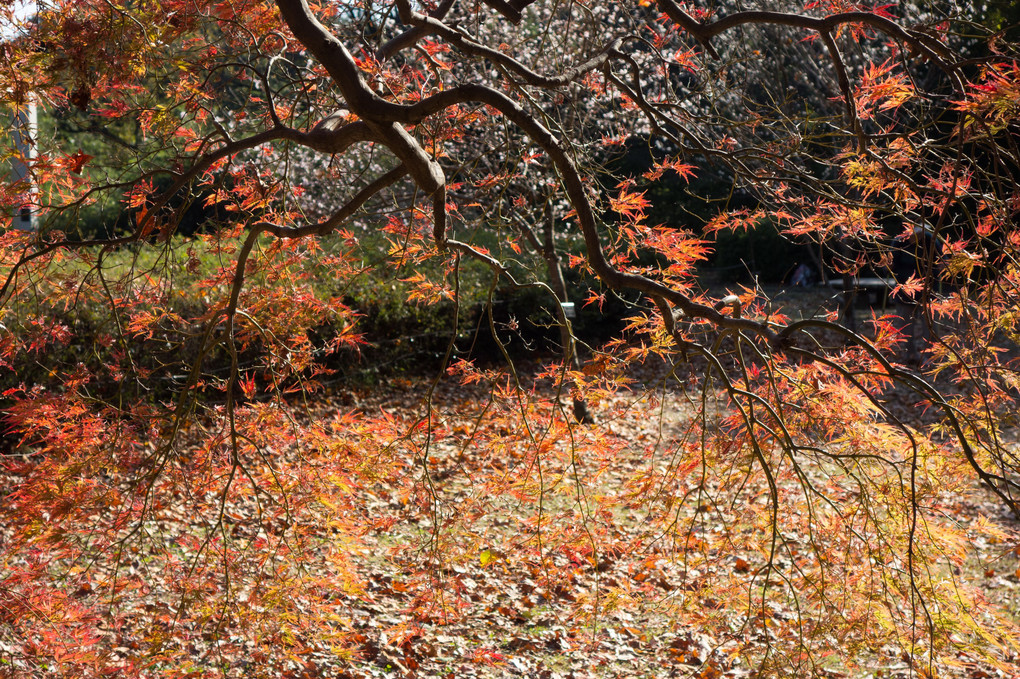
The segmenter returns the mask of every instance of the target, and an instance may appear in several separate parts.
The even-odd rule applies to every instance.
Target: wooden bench
[[[844,322],[850,330],[856,330],[856,321],[854,310],[858,299],[867,307],[880,306],[885,307],[889,302],[890,293],[898,284],[897,279],[890,277],[855,277],[848,288],[842,278],[830,279],[828,283],[829,287],[843,292],[843,303],[842,314]]]

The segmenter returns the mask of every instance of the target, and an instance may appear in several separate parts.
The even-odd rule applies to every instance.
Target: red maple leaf
[[[93,156],[86,154],[80,149],[64,158],[64,162],[68,170],[69,170],[75,174],[80,174],[84,165],[93,158]]]

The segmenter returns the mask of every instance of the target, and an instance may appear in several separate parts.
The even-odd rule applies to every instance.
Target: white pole
[[[37,108],[30,94],[24,102],[16,105],[11,127],[18,154],[12,162],[13,181],[17,184],[24,182],[23,200],[21,205],[13,216],[13,227],[22,230],[34,230],[36,225],[33,205],[37,190],[31,179],[29,163],[36,157],[35,137],[37,130]]]
[[[23,186],[21,205],[16,207],[16,213],[11,216],[14,228],[25,230],[34,230],[36,226],[33,208],[37,194],[37,188],[33,183],[29,165],[36,156],[37,110],[34,98],[30,92],[23,97],[15,97],[12,119],[9,127],[17,150],[17,156],[12,162],[12,182]],[[23,38],[26,22],[38,12],[36,0],[14,0],[11,14],[14,24],[0,28],[13,30],[4,30],[0,37],[0,42]]]

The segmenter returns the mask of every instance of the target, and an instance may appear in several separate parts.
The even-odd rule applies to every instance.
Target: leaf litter
[[[768,491],[764,480],[734,460],[728,473],[711,472],[712,460],[689,458],[689,421],[697,404],[671,389],[620,391],[600,397],[598,425],[568,428],[557,394],[539,380],[528,385],[526,402],[509,390],[494,397],[486,386],[443,379],[434,390],[426,379],[397,379],[367,391],[324,397],[303,405],[248,406],[238,419],[250,445],[232,480],[221,464],[225,442],[199,427],[183,436],[163,472],[146,486],[113,469],[105,472],[121,503],[73,519],[108,532],[107,540],[67,545],[68,524],[49,540],[58,546],[48,564],[37,567],[81,614],[53,628],[80,638],[64,641],[69,660],[63,668],[37,664],[18,642],[31,631],[9,631],[3,640],[15,667],[40,676],[75,676],[75,668],[100,667],[143,676],[388,677],[732,677],[769,676],[786,666],[810,676],[912,676],[923,663],[903,652],[903,641],[880,646],[849,617],[836,626],[818,604],[791,586],[812,560],[831,559],[832,578],[846,572],[853,589],[853,559],[874,560],[882,555],[824,530],[826,518],[797,507],[803,480],[793,473],[778,476],[779,493],[803,519],[784,525],[782,550],[764,549],[769,533]],[[987,611],[1020,616],[1017,523],[973,487],[950,501],[962,556],[940,567],[951,582],[979,582],[980,600],[972,599],[977,630],[959,630],[960,650],[939,676],[999,677],[1018,667],[1014,641],[1001,638]],[[853,497],[830,468],[805,471],[832,499]],[[662,367],[655,365],[630,369],[635,384],[662,383]],[[7,488],[23,483],[35,462],[7,465]],[[6,582],[6,611],[25,590]],[[167,665],[182,652],[195,660],[191,668]],[[258,431],[289,431],[293,434],[259,442]],[[834,651],[856,644],[852,665]],[[832,547],[859,551],[840,563]],[[39,607],[55,594],[41,590],[31,604]],[[873,617],[891,627],[895,611]],[[58,643],[43,634],[39,650]],[[3,530],[7,548],[15,533]]]

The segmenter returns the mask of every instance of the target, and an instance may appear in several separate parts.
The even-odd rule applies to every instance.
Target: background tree
[[[3,232],[0,353],[8,434],[0,589],[4,662],[17,674],[92,675],[102,673],[315,675],[366,656],[410,666],[428,662],[433,626],[556,604],[570,609],[564,648],[643,615],[657,631],[668,621],[671,657],[710,677],[744,669],[779,676],[896,667],[924,675],[1016,669],[1015,623],[964,571],[973,538],[1011,546],[1017,538],[985,516],[964,526],[956,520],[963,503],[993,496],[1005,512],[1016,512],[1017,105],[1020,79],[1004,6],[969,16],[942,2],[868,8],[845,2],[697,4],[662,0],[604,5],[539,0],[347,3],[63,0],[47,4],[22,39],[2,46],[0,81],[8,101],[32,91],[52,117],[74,122],[75,136],[43,138],[30,165],[38,191],[39,232]],[[900,274],[891,295],[916,309],[918,365],[904,365],[908,319],[876,312],[860,332],[842,321],[836,306],[785,312],[758,287],[706,290],[697,275],[714,235],[757,227],[812,243],[839,276]],[[408,303],[453,305],[442,363],[411,411],[336,402],[326,390],[338,360],[350,360],[363,342],[349,292],[377,268],[402,273]],[[466,360],[461,322],[479,270],[488,285],[485,324],[500,339],[491,299],[496,288],[543,291],[561,329],[562,358],[524,372],[504,345],[494,361]],[[566,299],[562,262],[588,284],[592,310],[618,295],[630,305],[625,332],[576,362],[575,341],[558,303]],[[725,186],[688,206],[696,217],[655,225],[652,198],[665,177]],[[522,603],[486,605],[475,592],[501,571],[518,576]],[[402,611],[378,641],[369,639],[358,616],[392,596]],[[123,216],[106,231],[83,227],[82,215],[104,203],[122,202]],[[467,638],[476,665],[506,660],[499,651]],[[628,390],[641,363],[665,367],[662,374]],[[626,428],[588,424],[579,404]],[[15,208],[24,187],[3,186],[0,203]],[[620,158],[635,148],[648,149],[641,167]],[[714,648],[703,652],[688,632],[695,627]],[[7,4],[0,21],[22,22]]]

